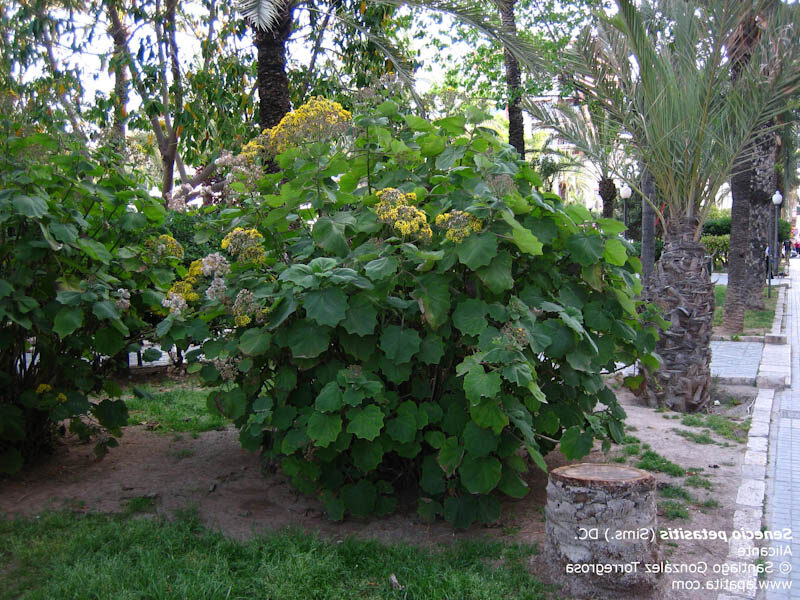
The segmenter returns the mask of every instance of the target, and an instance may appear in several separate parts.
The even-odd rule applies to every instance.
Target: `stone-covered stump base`
[[[648,571],[646,565],[658,564],[662,556],[657,534],[656,480],[649,472],[623,465],[582,463],[558,468],[551,472],[547,488],[546,523],[547,542],[546,551],[552,560],[556,580],[576,598],[641,598],[650,596],[660,584],[661,576]]]

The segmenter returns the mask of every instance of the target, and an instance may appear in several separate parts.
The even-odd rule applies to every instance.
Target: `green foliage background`
[[[45,134],[26,135],[18,124],[3,120],[0,165],[3,187],[0,191],[0,403],[0,473],[14,472],[49,448],[55,424],[68,419],[69,429],[84,438],[103,430],[113,436],[101,436],[96,450],[100,455],[115,442],[128,418],[124,403],[115,399],[121,391],[106,375],[114,365],[114,358],[138,347],[136,343],[146,326],[140,316],[158,307],[162,296],[151,289],[140,295],[142,289],[159,285],[158,276],[171,280],[173,264],[160,269],[152,261],[147,265],[142,240],[164,221],[165,209],[119,167],[120,157],[102,148],[92,153]],[[99,400],[90,401],[89,393],[100,393]]]

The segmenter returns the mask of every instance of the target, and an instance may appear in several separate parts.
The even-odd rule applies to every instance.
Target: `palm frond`
[[[739,77],[732,81],[731,64],[725,46],[743,17],[746,4],[735,0],[708,0],[698,5],[680,0],[662,0],[651,14],[636,8],[630,0],[617,0],[620,11],[614,18],[601,21],[593,31],[587,31],[568,54],[568,65],[574,74],[575,86],[587,100],[601,106],[620,129],[630,135],[632,148],[637,158],[652,172],[661,197],[668,203],[670,214],[676,217],[702,215],[744,154],[757,151],[752,141],[756,135],[770,135],[777,126],[776,120],[800,88],[800,47],[797,43],[797,7],[784,5],[774,7],[760,40]]]
[[[391,63],[398,78],[407,88],[420,110],[424,113],[424,102],[415,89],[415,83],[412,68],[403,56],[402,51],[390,39],[371,28],[367,27],[340,11],[334,11],[330,13],[334,20],[338,21],[352,31],[358,32],[377,47]],[[314,6],[306,6],[310,13],[318,11]]]
[[[239,0],[237,8],[243,18],[258,28],[266,30],[273,30],[279,25],[286,8],[292,0]]]
[[[545,128],[555,132],[556,136],[583,154],[589,162],[594,164],[602,177],[606,177],[618,171],[617,162],[619,161],[621,148],[618,128],[604,111],[587,109],[583,110],[563,102],[556,104],[535,102],[524,98],[521,106]]]
[[[498,41],[516,57],[520,64],[526,67],[534,73],[547,71],[548,66],[540,56],[540,51],[534,46],[512,33],[503,30],[499,19],[497,10],[487,11],[480,3],[469,0],[379,0],[379,3],[397,6],[405,5],[428,11],[449,15],[461,22],[473,27],[488,37]],[[497,7],[499,0],[489,0],[493,6]]]

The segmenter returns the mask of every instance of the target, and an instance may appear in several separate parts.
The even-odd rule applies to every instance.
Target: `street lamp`
[[[771,297],[771,281],[773,273],[777,271],[778,243],[778,232],[779,208],[783,199],[781,192],[776,190],[772,197],[772,202],[775,207],[774,234],[774,241],[772,249],[772,264],[769,272],[768,297]]]
[[[625,183],[619,192],[620,196],[623,200],[623,221],[625,226],[627,227],[627,200],[631,197],[632,193],[631,189],[627,183]]]

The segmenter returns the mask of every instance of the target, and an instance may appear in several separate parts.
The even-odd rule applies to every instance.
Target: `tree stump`
[[[661,562],[662,554],[658,540],[656,509],[656,480],[650,473],[626,465],[581,463],[554,469],[550,474],[547,490],[546,521],[547,551],[555,567],[557,580],[576,598],[602,598],[645,597],[654,591],[662,577],[645,566]]]

